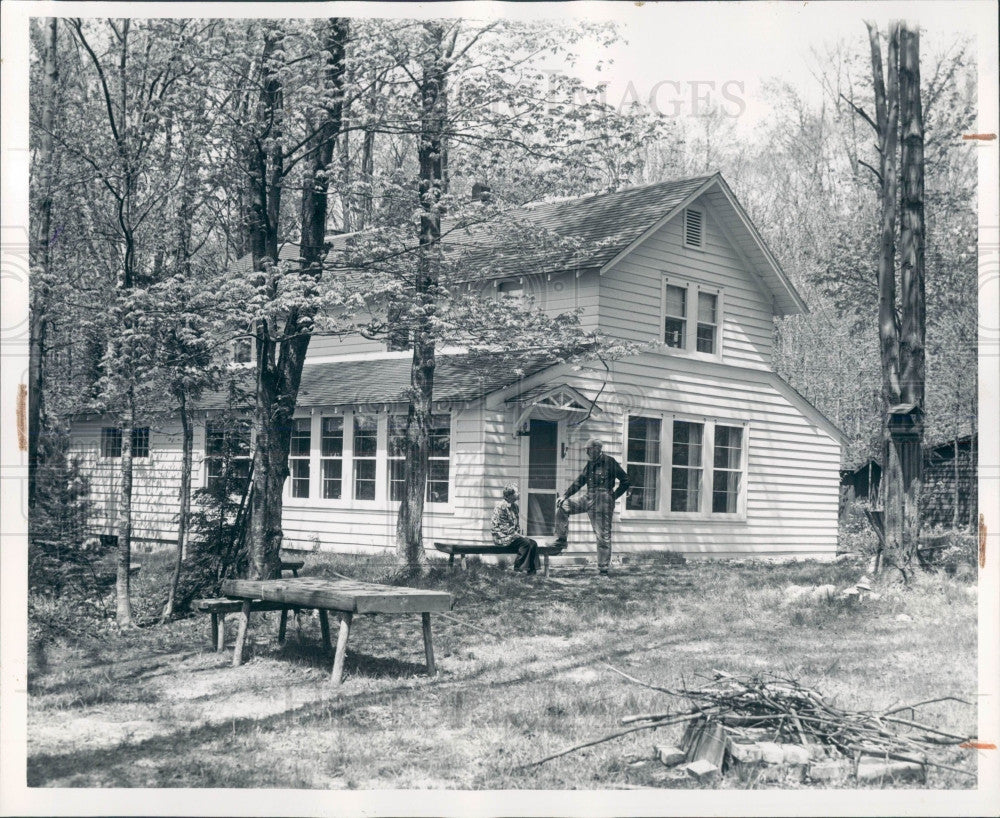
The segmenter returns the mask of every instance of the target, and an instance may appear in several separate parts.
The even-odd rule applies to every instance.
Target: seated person
[[[503,499],[496,504],[492,516],[492,535],[494,544],[500,547],[517,547],[517,556],[514,563],[514,570],[534,574],[538,570],[539,560],[536,541],[522,535],[519,522],[518,490],[514,484],[507,484],[503,490]]]

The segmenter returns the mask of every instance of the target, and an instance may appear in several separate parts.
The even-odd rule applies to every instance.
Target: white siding
[[[773,344],[773,322],[770,301],[720,230],[710,210],[699,199],[695,204],[704,208],[706,214],[703,249],[692,249],[684,246],[682,239],[683,217],[677,216],[648,238],[601,277],[599,316],[601,329],[610,335],[636,341],[662,341],[661,310],[661,291],[663,275],[723,289],[724,297],[724,317],[722,335],[723,360],[728,363],[758,368],[770,367]]]

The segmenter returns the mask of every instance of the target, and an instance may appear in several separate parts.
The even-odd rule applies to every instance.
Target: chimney
[[[491,197],[491,188],[488,184],[477,182],[475,182],[472,187],[472,194],[471,198],[472,202],[480,202],[484,204],[489,204]]]

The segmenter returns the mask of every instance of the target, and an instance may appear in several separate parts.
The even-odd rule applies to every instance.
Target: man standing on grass
[[[612,523],[615,501],[629,489],[630,483],[628,476],[615,459],[603,453],[603,443],[597,439],[592,439],[587,442],[585,450],[589,461],[579,476],[557,502],[555,521],[555,538],[551,544],[565,547],[568,533],[569,515],[587,512],[597,539],[598,567],[600,575],[607,575],[611,556],[611,539]],[[571,496],[583,487],[587,486],[587,493],[578,500],[570,500]]]
[[[518,549],[513,570],[532,574],[536,574],[539,564],[539,558],[537,552],[537,542],[522,535],[519,522],[518,490],[514,484],[507,484],[503,490],[503,499],[495,506],[492,517],[492,535],[495,545],[502,547],[514,547]]]

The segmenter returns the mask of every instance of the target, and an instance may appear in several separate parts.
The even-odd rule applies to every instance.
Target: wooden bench
[[[287,607],[314,609],[319,611],[324,647],[329,651],[331,646],[327,611],[335,611],[341,619],[331,678],[335,685],[341,682],[349,632],[354,615],[364,613],[421,613],[426,663],[429,676],[436,674],[431,635],[431,613],[450,610],[454,604],[451,595],[445,592],[381,585],[354,580],[325,580],[317,578],[298,578],[264,581],[242,580],[228,580],[223,583],[223,593],[242,605],[239,630],[233,656],[233,667],[241,665],[250,615],[258,601],[281,604]]]
[[[197,599],[190,604],[194,611],[211,614],[210,641],[219,653],[225,650],[225,615],[232,613],[239,613],[242,609],[242,602],[225,597]],[[288,610],[292,610],[297,614],[298,608],[261,600],[257,600],[252,603],[252,611],[281,611],[278,641],[285,642]],[[298,572],[304,565],[304,561],[281,561],[281,572],[291,571],[294,577],[298,577]]]
[[[473,544],[457,544],[434,542],[435,550],[449,555],[449,564],[453,569],[456,555],[460,558],[463,569],[466,569],[466,555],[487,555],[518,554],[518,549],[513,546],[504,546]],[[543,576],[549,576],[549,557],[558,555],[565,550],[565,545],[541,545],[537,546],[537,553],[542,557],[543,567]]]

